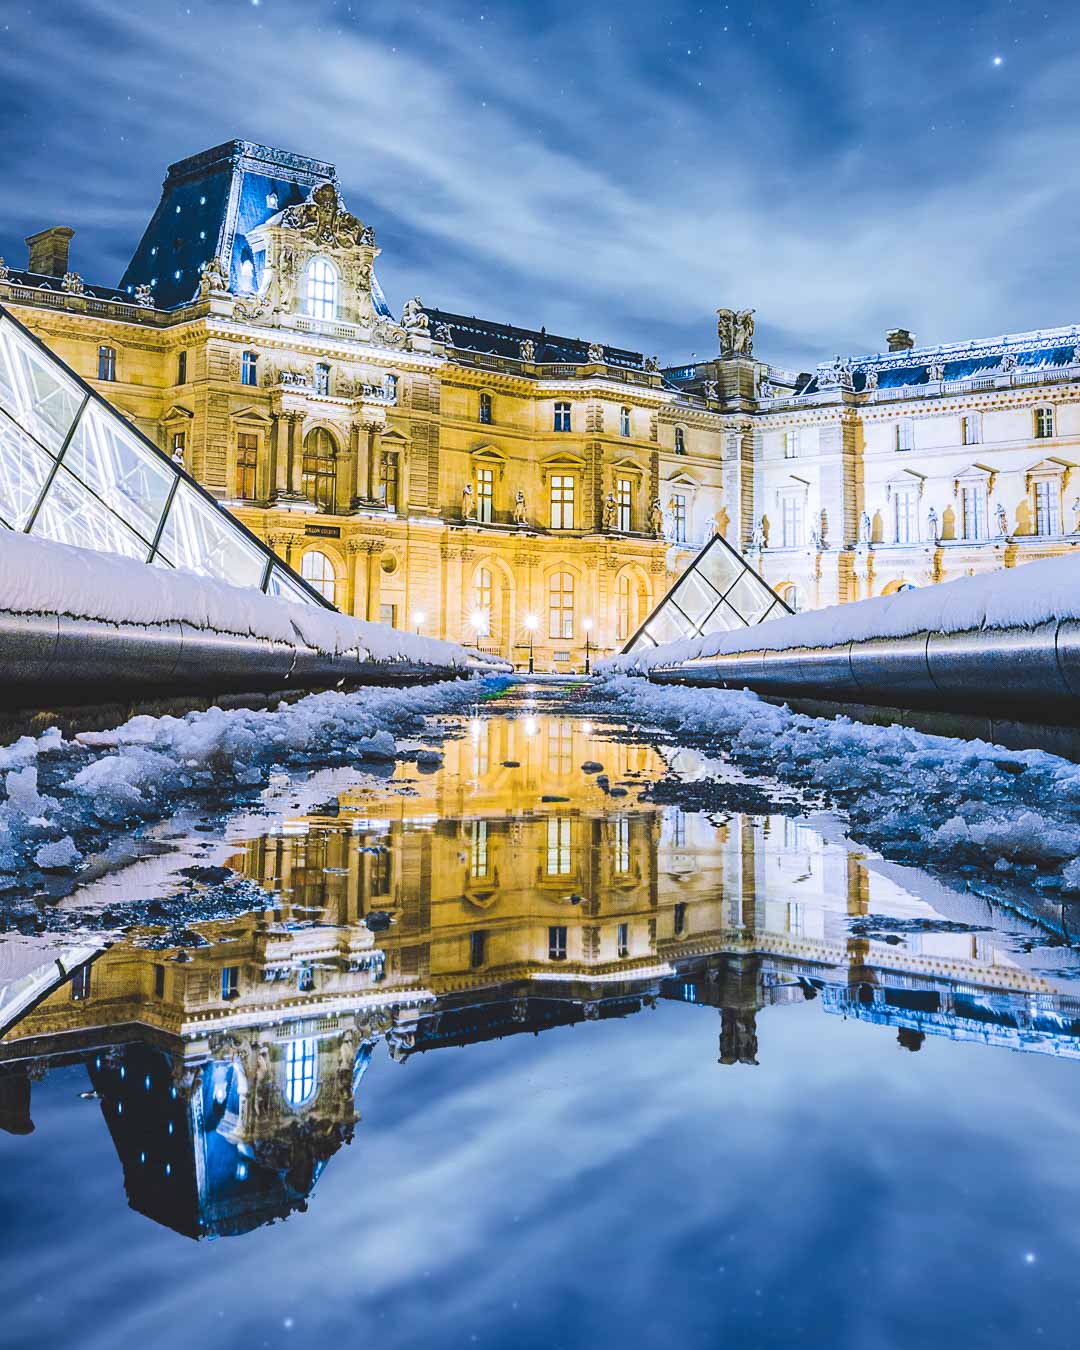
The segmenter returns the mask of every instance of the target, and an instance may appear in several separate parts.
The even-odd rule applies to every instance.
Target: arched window
[[[493,590],[492,575],[489,569],[482,566],[476,573],[475,592],[474,598],[476,611],[485,617],[485,631],[490,633],[493,599]]]
[[[287,1042],[285,1061],[285,1096],[289,1106],[298,1107],[313,1099],[317,1086],[318,1072],[317,1055],[318,1041],[312,1038]]]
[[[630,635],[632,596],[632,584],[629,574],[623,574],[618,578],[617,598],[616,638],[620,641],[625,641]]]
[[[311,586],[332,603],[336,603],[336,575],[330,559],[321,551],[313,550],[304,554],[301,563],[301,575]]]
[[[685,433],[683,426],[676,426],[674,434],[674,450],[676,455],[682,455],[686,454]]]
[[[336,268],[326,258],[316,257],[308,265],[306,272],[306,311],[309,316],[318,319],[333,319],[337,317],[338,299],[338,274]]]
[[[336,447],[333,438],[325,428],[317,427],[308,434],[304,441],[302,467],[302,483],[304,495],[323,510],[334,510],[336,498]]]
[[[804,598],[801,590],[796,584],[789,584],[783,590],[781,597],[793,612],[799,613],[804,607]]]
[[[567,572],[558,572],[551,576],[549,595],[549,638],[564,640],[573,638],[574,622],[574,576]]]

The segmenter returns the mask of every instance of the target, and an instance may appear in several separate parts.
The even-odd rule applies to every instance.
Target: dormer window
[[[278,195],[273,191],[266,196],[266,205],[269,210],[274,211],[278,210],[279,202]]]
[[[306,311],[309,316],[316,319],[333,319],[337,317],[338,299],[338,274],[336,268],[325,258],[317,257],[310,262],[306,270]]]

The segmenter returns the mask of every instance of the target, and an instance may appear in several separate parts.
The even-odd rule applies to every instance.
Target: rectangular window
[[[903,418],[896,426],[896,451],[911,451],[914,447],[914,426],[912,418]]]
[[[489,467],[482,467],[477,469],[476,476],[476,502],[477,520],[481,523],[491,523],[493,519],[493,500],[494,470]]]
[[[675,542],[685,543],[687,538],[687,500],[684,494],[673,494],[671,499],[672,537]]]
[[[87,961],[73,972],[71,983],[71,997],[73,1001],[83,1001],[89,996],[91,984],[91,964]]]
[[[623,922],[618,925],[617,932],[617,953],[620,958],[625,958],[629,956],[629,926],[627,922]]]
[[[801,494],[791,494],[782,498],[782,546],[786,548],[801,547],[803,540],[803,525],[804,501]]]
[[[242,355],[241,368],[241,381],[244,386],[256,386],[258,382],[257,376],[258,356],[254,351],[244,351]]]
[[[567,402],[556,402],[554,406],[554,432],[571,432],[571,404]]]
[[[572,475],[553,475],[551,480],[550,497],[550,528],[555,529],[574,529],[574,507],[575,481]]]
[[[237,998],[239,993],[239,967],[235,966],[222,967],[221,976],[221,996],[223,1000],[232,1000]]]
[[[485,819],[471,822],[470,873],[471,878],[476,879],[486,878],[488,874],[488,823]]]
[[[574,577],[568,573],[557,573],[552,576],[549,591],[549,637],[553,639],[567,640],[573,638],[574,620]]]
[[[98,380],[103,381],[116,381],[116,350],[110,346],[101,345],[99,349],[98,358]]]
[[[789,430],[784,433],[784,457],[787,459],[797,458],[799,453],[799,432],[797,429]]]
[[[398,454],[394,451],[385,451],[381,452],[378,490],[378,498],[388,510],[396,511],[398,507],[399,487],[399,473]]]
[[[315,383],[314,392],[318,395],[329,395],[330,391],[330,381],[331,369],[329,365],[322,363],[317,363],[315,367]]]
[[[188,354],[186,350],[183,350],[178,353],[177,364],[177,384],[182,385],[187,383],[187,372]]]
[[[630,821],[628,816],[617,816],[615,823],[615,829],[614,870],[616,874],[626,874],[630,869]]]
[[[478,421],[483,424],[491,424],[493,420],[493,413],[492,396],[488,393],[481,392],[479,396]]]
[[[549,959],[555,961],[565,960],[567,956],[567,927],[563,925],[555,925],[548,928],[549,947]]]
[[[258,439],[257,435],[252,433],[239,433],[237,439],[237,496],[240,500],[251,501],[256,500],[256,482]]]
[[[470,935],[470,965],[472,969],[478,969],[484,965],[486,957],[486,932],[479,930],[474,930]]]
[[[899,544],[907,544],[917,541],[917,490],[909,488],[904,488],[894,492],[895,542]]]
[[[547,823],[547,864],[546,871],[549,876],[565,876],[571,873],[571,820],[567,817],[550,816]]]
[[[686,913],[687,907],[685,902],[680,902],[675,905],[673,918],[674,928],[674,935],[679,936],[684,934],[686,923]]]
[[[621,436],[628,437],[631,433],[631,413],[629,407],[622,407],[620,410],[620,416],[619,423]]]
[[[617,517],[619,531],[630,532],[632,528],[632,513],[633,485],[632,480],[625,478],[619,478],[616,483]]]
[[[617,640],[622,641],[626,640],[630,634],[631,596],[631,585],[630,578],[624,575],[619,578],[617,594]]]
[[[1035,410],[1035,437],[1041,439],[1048,439],[1054,437],[1054,407],[1041,407]]]
[[[983,484],[964,486],[962,496],[963,522],[963,534],[965,539],[974,540],[986,538],[987,520],[987,490]]]
[[[165,981],[166,973],[165,966],[160,964],[155,964],[154,969],[154,993],[156,998],[163,998],[165,993]]]
[[[1056,535],[1060,533],[1060,491],[1056,481],[1043,480],[1035,482],[1036,534],[1044,536]]]
[[[373,898],[389,896],[391,892],[393,856],[389,848],[383,846],[372,856],[370,868],[370,894]]]
[[[186,433],[183,431],[177,431],[172,434],[171,449],[172,459],[183,466],[186,448]]]
[[[981,415],[977,413],[972,413],[962,416],[962,444],[967,445],[973,445],[981,443]]]

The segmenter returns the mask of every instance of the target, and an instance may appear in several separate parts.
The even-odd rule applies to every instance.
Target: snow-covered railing
[[[218,691],[312,687],[346,680],[371,682],[453,676],[485,664],[459,645],[352,618],[320,607],[296,604],[190,573],[0,530],[0,696],[29,691],[46,696],[56,688],[76,697],[81,687],[98,697],[102,689],[150,688],[159,695],[194,688]]]
[[[1012,713],[1019,719],[1080,723],[1080,559],[1079,555],[1034,562],[1021,567],[772,620],[755,627],[711,634],[608,659],[597,670],[645,675],[654,681],[703,684],[838,701],[860,701],[969,711],[992,708]]]

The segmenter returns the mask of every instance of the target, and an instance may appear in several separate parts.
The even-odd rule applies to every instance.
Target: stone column
[[[372,621],[378,621],[380,604],[380,573],[379,558],[385,546],[384,541],[380,540],[372,540],[367,543],[369,554],[367,574],[367,618]]]
[[[369,500],[373,500],[377,497],[380,451],[381,451],[380,436],[384,424],[380,421],[369,421],[364,424],[367,434],[367,495]]]
[[[354,421],[350,426],[349,433],[349,440],[343,498],[345,510],[355,509],[358,504],[359,459],[361,444],[361,427]]]
[[[287,422],[285,415],[280,413],[273,413],[270,436],[270,460],[269,477],[271,498],[287,496],[289,488],[287,451],[285,440],[287,433],[283,428],[283,422]]]
[[[303,413],[287,413],[288,438],[287,443],[288,474],[289,480],[289,494],[295,497],[303,497],[302,429]]]

